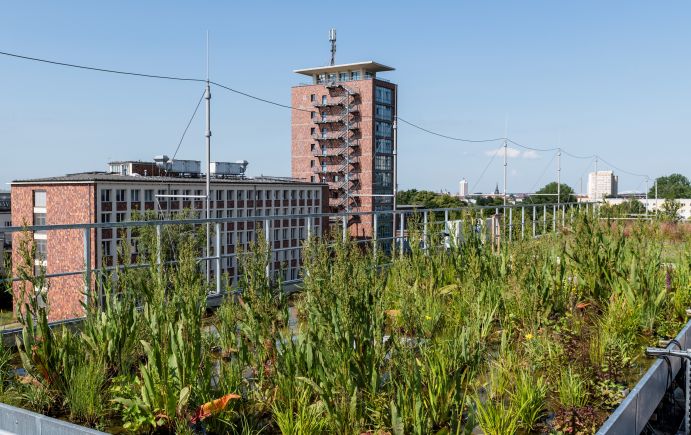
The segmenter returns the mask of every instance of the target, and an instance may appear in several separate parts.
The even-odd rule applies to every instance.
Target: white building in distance
[[[617,195],[618,191],[618,176],[614,175],[613,171],[598,171],[589,173],[588,182],[588,199],[597,201],[609,196]]]
[[[467,197],[469,192],[468,181],[464,178],[459,183],[459,196],[462,197]]]

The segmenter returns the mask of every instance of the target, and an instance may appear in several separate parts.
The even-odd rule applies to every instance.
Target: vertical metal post
[[[267,250],[268,259],[266,267],[266,277],[270,279],[271,273],[271,266],[273,262],[273,248],[271,240],[271,222],[268,218],[264,224],[265,241]],[[308,220],[308,233],[310,232],[310,228],[309,219]]]
[[[684,364],[686,369],[685,374],[685,414],[684,418],[685,428],[685,434],[687,435],[691,434],[691,360],[682,357],[682,364]]]
[[[536,207],[537,206],[533,205],[532,216],[532,235],[534,239],[536,236]]]
[[[159,223],[159,225],[156,225],[156,245],[157,265],[160,267],[162,264],[162,227]]]
[[[546,205],[547,204],[543,205],[543,234],[546,234],[547,232],[547,217],[546,213],[547,209]]]
[[[400,245],[400,255],[403,256],[404,252],[404,231],[405,219],[405,215],[402,211],[399,216],[400,222],[400,237],[399,241]]]
[[[92,267],[91,262],[91,236],[90,238],[91,228],[84,228],[83,234],[84,238],[84,256],[85,278],[85,285],[84,289],[85,291],[86,303],[91,305],[91,271]]]
[[[221,280],[222,276],[221,269],[222,260],[221,255],[221,223],[216,222],[215,225],[215,268],[216,294],[220,294],[222,286]]]
[[[525,236],[524,237],[525,229],[525,208],[523,205],[521,208],[521,240],[523,240]]]
[[[378,237],[378,217],[377,213],[373,213],[373,254],[375,261],[377,257],[377,253],[378,243],[377,241]]]
[[[346,241],[347,233],[347,215],[348,214],[344,213],[342,219],[342,239],[344,243]]]
[[[423,244],[425,251],[428,249],[428,212],[424,210],[423,219]]]
[[[557,210],[556,205],[553,205],[553,216],[552,220],[553,226],[552,224],[553,230],[553,232],[556,232],[557,214]]]
[[[563,203],[561,207],[562,215],[562,229],[565,225],[565,221],[566,205],[564,204]]]
[[[207,79],[205,95],[206,103],[206,131],[205,135],[206,139],[206,157],[207,161],[206,172],[206,243],[206,257],[210,256],[211,251],[210,246],[211,242],[210,237],[210,224],[209,220],[211,215],[210,208],[211,204],[210,183],[211,151],[211,113],[210,115],[211,107],[210,103],[211,99],[210,84],[208,76],[208,33],[207,35]],[[205,263],[207,283],[208,285],[210,282],[210,270],[209,263]]]
[[[513,207],[509,208],[509,227],[507,243],[510,243],[512,239],[513,231]]]
[[[397,198],[398,186],[397,179],[398,175],[397,164],[397,111],[394,117],[392,125],[393,133],[393,141],[392,156],[393,164],[392,166],[393,172],[392,176],[393,180],[393,200],[392,202],[394,213],[397,209]],[[397,96],[395,99],[395,103],[397,106]]]
[[[312,233],[312,217],[306,217],[306,223],[307,239],[311,239]]]

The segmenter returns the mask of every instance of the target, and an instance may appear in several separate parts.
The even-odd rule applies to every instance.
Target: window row
[[[312,189],[258,189],[254,190],[232,189],[217,189],[211,191],[212,198],[214,198],[218,201],[225,200],[231,201],[272,199],[277,200],[281,199],[285,200],[292,199],[319,199],[318,190]],[[125,202],[129,200],[131,202],[139,202],[142,197],[141,190],[137,189],[115,189],[114,196],[116,202]],[[205,196],[204,190],[198,189],[194,190],[190,189],[174,189],[170,190],[162,189],[158,189],[155,194],[159,196],[163,195],[180,196],[181,198],[194,196],[199,197]],[[100,189],[100,196],[101,202],[111,202],[113,193],[112,189]],[[145,202],[150,202],[154,201],[154,189],[144,189],[143,196]],[[36,207],[45,207],[45,192],[36,199],[39,192],[35,192],[35,204],[40,203],[44,205],[33,205]]]

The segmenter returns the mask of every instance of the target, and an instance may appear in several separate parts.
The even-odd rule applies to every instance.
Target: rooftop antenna
[[[205,131],[206,153],[206,178],[205,182],[206,186],[205,216],[207,220],[206,224],[206,250],[205,254],[207,257],[211,256],[211,238],[210,224],[209,220],[211,215],[210,210],[211,201],[210,186],[211,146],[211,97],[209,73],[209,33],[207,29],[206,36],[206,85],[205,89],[206,111],[206,127]],[[207,283],[209,283],[211,278],[210,274],[211,270],[209,262],[205,262]],[[220,270],[216,270],[216,275],[220,277]]]
[[[336,43],[336,30],[337,29],[333,28],[329,30],[329,40],[331,44],[331,58],[330,65],[335,65]]]

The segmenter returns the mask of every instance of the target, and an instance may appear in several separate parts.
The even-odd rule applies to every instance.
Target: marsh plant
[[[477,215],[458,213],[459,223],[447,226],[436,216],[410,218],[405,246],[380,244],[375,257],[371,247],[340,237],[306,240],[302,246],[303,280],[296,292],[287,297],[280,275],[267,266],[275,262],[262,235],[236,252],[242,279],[228,288],[227,296],[215,313],[208,315],[204,264],[196,261],[202,251],[200,228],[181,225],[165,229],[160,245],[152,226],[135,230],[139,242],[136,257],[123,245],[118,272],[97,274],[98,292],[87,296],[86,319],[78,330],[51,329],[47,323],[49,283],[43,270],[33,268],[35,253],[30,236],[21,245],[25,263],[16,269],[26,285],[19,288],[17,317],[23,328],[18,344],[19,360],[28,373],[20,382],[8,373],[9,358],[0,353],[1,392],[7,401],[96,427],[135,433],[217,433],[462,434],[479,428],[488,434],[593,432],[622,398],[634,375],[644,368],[643,346],[674,334],[682,327],[691,298],[691,248],[687,233],[665,231],[657,221],[621,226],[571,212],[562,234],[503,243],[488,240],[486,232],[475,225]]]

